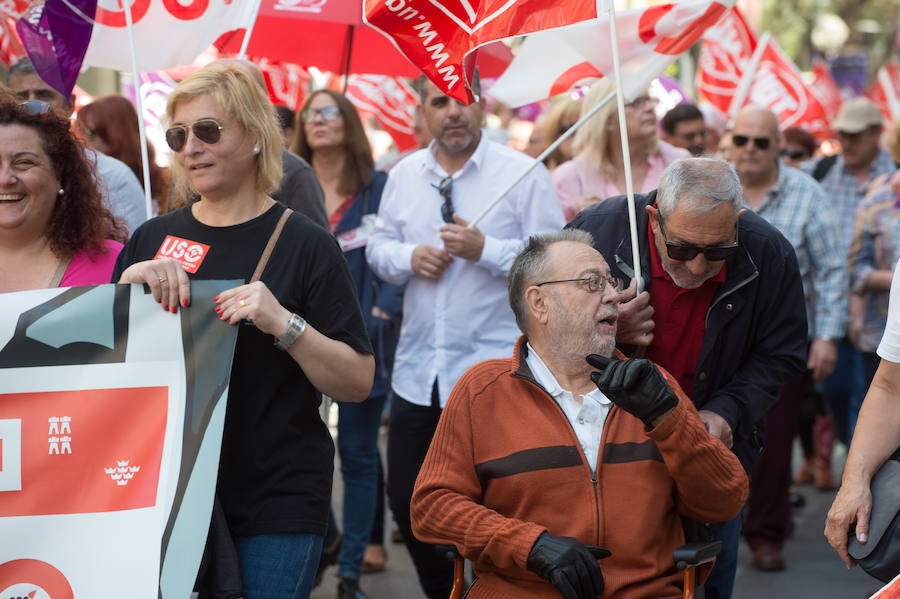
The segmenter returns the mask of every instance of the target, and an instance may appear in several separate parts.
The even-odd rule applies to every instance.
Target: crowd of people
[[[213,518],[223,518],[234,562],[230,577],[202,571],[196,584],[200,598],[241,591],[247,599],[307,598],[329,565],[337,563],[337,599],[366,599],[362,574],[386,569],[386,506],[412,559],[424,596],[446,599],[454,586],[453,565],[435,546],[450,544],[475,567],[470,598],[679,596],[681,579],[671,552],[686,541],[721,541],[721,552],[704,579],[707,599],[732,597],[740,539],[746,539],[758,570],[781,571],[799,486],[833,490],[833,443],[850,446],[842,484],[827,522],[826,537],[848,566],[847,535],[866,541],[873,473],[900,445],[896,401],[900,378],[900,284],[894,276],[900,256],[900,122],[891,125],[869,99],[847,100],[832,125],[841,152],[823,156],[814,137],[802,129],[783,129],[771,109],[748,105],[722,130],[713,130],[701,108],[685,102],[660,115],[647,91],[625,103],[625,123],[616,112],[613,85],[602,79],[585,96],[554,101],[536,121],[527,151],[534,157],[601,102],[601,108],[541,163],[486,134],[484,99],[463,106],[425,78],[419,82],[418,149],[376,164],[362,116],[344,94],[326,89],[311,92],[298,112],[272,106],[259,70],[246,61],[217,60],[182,80],[167,101],[165,138],[173,159],[169,168],[142,169],[136,110],[123,95],[99,97],[72,119],[72,102],[43,82],[27,59],[11,67],[0,101],[0,292],[114,282],[145,284],[166,312],[207,308],[191,305],[190,280],[240,279],[208,308],[238,328]],[[209,250],[193,273],[157,253],[168,234],[203,243]],[[335,445],[319,410],[323,400],[337,403],[337,447],[344,490],[340,519],[331,504]],[[626,195],[626,160],[634,193],[635,227]],[[805,461],[792,464],[792,448],[799,435]],[[387,454],[383,462],[377,438],[387,422]],[[155,217],[147,219],[146,185]]]

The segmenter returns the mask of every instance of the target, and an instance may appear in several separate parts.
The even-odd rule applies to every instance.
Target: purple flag
[[[17,22],[16,27],[24,47],[38,74],[49,85],[69,99],[80,71],[91,37],[98,0],[38,0],[31,5]]]

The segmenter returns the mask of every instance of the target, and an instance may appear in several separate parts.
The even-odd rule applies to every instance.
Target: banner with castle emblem
[[[61,599],[81,598],[188,599],[203,552],[213,500],[236,329],[219,320],[212,309],[181,309],[176,316],[162,310],[142,285],[105,285],[0,294],[0,309],[6,316],[0,323],[0,540],[0,598]],[[235,281],[192,282],[192,305],[214,306],[213,298]]]

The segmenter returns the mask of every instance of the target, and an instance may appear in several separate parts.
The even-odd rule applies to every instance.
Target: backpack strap
[[[289,208],[285,208],[274,229],[262,254],[254,272],[249,282],[254,282],[259,280],[275,246],[285,224],[293,210]]]

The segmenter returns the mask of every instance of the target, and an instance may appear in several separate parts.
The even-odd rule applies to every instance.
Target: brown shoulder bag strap
[[[292,212],[291,208],[286,208],[282,214],[274,229],[262,254],[254,272],[249,283],[259,280],[268,261],[286,222]]]
[[[48,288],[58,288],[63,277],[73,257],[69,256],[60,260],[54,273],[48,285]]]

